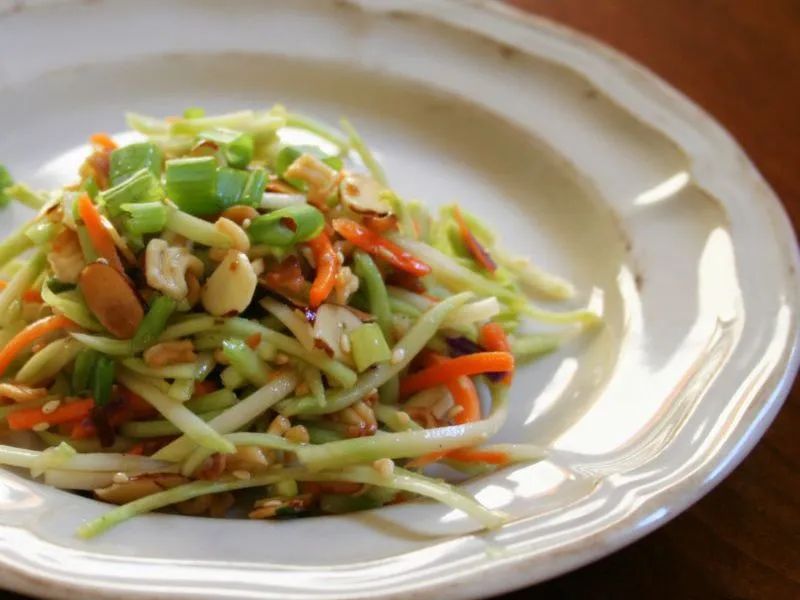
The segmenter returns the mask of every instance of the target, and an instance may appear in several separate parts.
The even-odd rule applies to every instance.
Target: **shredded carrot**
[[[500,324],[493,322],[489,322],[482,326],[479,332],[479,336],[478,341],[481,346],[488,351],[493,351],[510,352],[510,345],[505,332]],[[512,381],[513,376],[512,372],[509,372],[503,377],[502,382],[510,385]]]
[[[201,381],[196,381],[194,389],[193,397],[197,397],[206,395],[211,393],[219,389],[217,384],[213,381],[208,379]]]
[[[317,270],[316,276],[311,287],[309,299],[311,307],[316,308],[324,302],[332,291],[334,287],[339,269],[338,259],[327,234],[323,233],[307,242],[313,253]]]
[[[29,302],[42,303],[43,300],[39,291],[34,289],[30,289],[25,291],[22,295],[22,300]],[[0,280],[0,291],[6,288],[8,284],[5,280]]]
[[[463,424],[480,420],[481,419],[480,402],[476,387],[470,378],[466,376],[461,376],[444,382],[456,405],[461,407],[461,411],[456,414],[453,419],[456,424]],[[430,367],[446,363],[448,359],[441,355],[430,352],[425,355],[424,360],[424,364]]]
[[[363,217],[363,222],[366,227],[375,233],[382,234],[391,231],[396,230],[398,225],[398,220],[395,214],[381,217],[367,215]]]
[[[511,460],[507,453],[500,451],[494,451],[466,448],[460,448],[452,451],[448,453],[448,458],[463,462],[479,462],[496,465],[505,465]]]
[[[153,417],[158,413],[150,404],[138,395],[122,386],[117,386],[117,401],[111,403],[105,407],[108,422],[111,427],[117,427],[127,422],[134,420]],[[73,424],[69,435],[73,439],[83,439],[93,437],[97,434],[96,427],[90,415]]]
[[[260,333],[254,333],[246,338],[245,343],[252,349],[256,349],[261,342],[262,337]]]
[[[10,340],[6,344],[0,351],[0,375],[2,375],[8,367],[19,354],[39,338],[53,331],[75,326],[73,322],[62,315],[53,315],[39,320],[27,326]]]
[[[494,451],[469,448],[460,448],[449,451],[434,452],[422,456],[410,462],[405,466],[415,468],[421,468],[444,458],[446,458],[466,463],[482,463],[500,466],[510,463],[510,458],[507,453],[500,451]]]
[[[90,141],[92,145],[100,148],[107,151],[111,151],[115,150],[118,146],[108,134],[100,132],[90,135]]]
[[[83,399],[72,402],[62,404],[52,412],[46,413],[40,408],[21,410],[11,413],[7,417],[9,428],[13,430],[24,430],[31,429],[41,423],[46,423],[50,425],[68,422],[87,417],[94,406],[94,400],[90,399]]]
[[[471,231],[462,214],[459,207],[455,205],[454,216],[459,229],[462,240],[476,262],[489,272],[494,273],[498,267],[487,251],[477,239]]]
[[[509,352],[481,352],[462,356],[450,359],[403,378],[400,383],[400,395],[406,396],[421,390],[444,384],[463,375],[473,375],[494,372],[504,372],[514,370],[514,358]]]
[[[82,194],[78,200],[78,208],[79,214],[85,225],[92,245],[97,253],[108,262],[109,265],[121,272],[125,272],[112,238],[104,226],[102,217],[90,197],[86,194]]]
[[[431,267],[415,257],[396,244],[350,219],[339,218],[332,221],[332,226],[338,234],[359,248],[384,260],[396,268],[407,272],[418,277],[431,273]]]

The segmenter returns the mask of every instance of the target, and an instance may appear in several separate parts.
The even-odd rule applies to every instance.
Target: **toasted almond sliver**
[[[85,267],[82,271],[80,276],[79,285],[88,307],[106,329],[119,339],[132,339],[144,316],[144,309],[133,287],[127,277],[103,261],[97,261]]]

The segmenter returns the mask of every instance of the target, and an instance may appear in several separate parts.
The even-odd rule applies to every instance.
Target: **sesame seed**
[[[289,358],[286,354],[282,353],[277,353],[274,359],[274,362],[279,365],[284,365],[288,363],[289,362]]]
[[[242,221],[242,226],[244,229],[248,229],[251,225],[252,224],[252,220],[249,218],[245,218],[243,222]]]
[[[394,463],[391,459],[387,458],[383,458],[373,462],[373,467],[381,476],[389,478],[393,474],[394,468]]]
[[[399,411],[397,414],[397,418],[400,423],[404,425],[406,425],[410,422],[411,418],[407,412],[403,411]]]
[[[405,356],[405,350],[399,347],[394,349],[392,353],[390,362],[394,365],[398,364],[404,360]]]
[[[232,472],[232,474],[235,478],[242,480],[249,480],[251,477],[251,473],[245,470],[236,470]]]
[[[350,353],[351,349],[351,344],[349,336],[345,333],[342,333],[340,337],[339,343],[341,350],[345,353]]]
[[[41,422],[36,424],[31,428],[35,432],[40,432],[45,431],[50,428],[50,424],[46,422]]]
[[[113,483],[119,484],[123,484],[129,482],[129,478],[128,475],[122,472],[118,472],[113,475],[112,479]]]
[[[43,414],[51,414],[60,406],[61,402],[60,400],[51,400],[43,405],[41,409]]]

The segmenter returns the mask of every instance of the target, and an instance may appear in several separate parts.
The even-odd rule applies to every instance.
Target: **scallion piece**
[[[223,342],[222,349],[225,356],[231,363],[231,367],[249,382],[258,386],[262,386],[266,384],[268,380],[270,372],[267,366],[253,350],[243,341],[238,339],[228,339]]]
[[[160,233],[165,227],[167,222],[167,208],[162,202],[147,202],[139,204],[124,204],[120,207],[131,216],[124,220],[124,225],[127,232],[136,237],[146,234]]]
[[[149,171],[156,178],[160,178],[162,172],[163,154],[159,147],[152,142],[138,142],[113,150],[110,155],[110,176],[112,185],[115,186],[125,181],[141,170]]]
[[[205,413],[210,411],[226,409],[234,405],[237,401],[236,395],[228,389],[221,389],[192,399],[183,404],[191,411],[197,413]]]
[[[374,364],[390,360],[391,356],[391,351],[388,346],[380,327],[377,323],[365,323],[351,332],[349,335],[352,348],[352,356],[357,368],[361,373]]]
[[[200,137],[213,142],[219,146],[222,152],[228,166],[240,169],[244,168],[252,161],[254,150],[254,140],[252,134],[221,128],[201,132]]]
[[[261,204],[268,180],[268,173],[263,169],[258,169],[250,171],[247,183],[240,198],[240,203],[256,207]]]
[[[190,214],[203,216],[210,215],[220,212],[220,204],[216,194],[216,186],[217,166],[216,161],[212,156],[174,159],[166,161],[166,190],[169,197],[180,209]]]
[[[100,355],[95,364],[92,376],[92,391],[96,406],[103,406],[107,404],[110,399],[115,375],[115,362],[109,357],[104,355]]]
[[[222,209],[242,203],[241,199],[244,194],[248,181],[250,175],[246,171],[225,167],[218,169],[216,183],[216,194],[219,202]]]
[[[111,218],[121,215],[123,204],[149,203],[163,200],[165,196],[164,191],[157,177],[147,169],[141,169],[119,184],[99,194]]]
[[[132,347],[134,352],[140,352],[156,342],[166,327],[166,323],[175,310],[176,306],[176,302],[171,298],[159,295],[155,298],[136,332],[131,342]]]
[[[299,204],[274,211],[268,214],[254,218],[248,230],[248,235],[253,243],[284,247],[307,241],[317,236],[324,227],[324,217],[319,210],[308,204]]]

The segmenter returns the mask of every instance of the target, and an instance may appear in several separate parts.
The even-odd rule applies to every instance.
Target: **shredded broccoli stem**
[[[47,202],[46,194],[35,192],[26,185],[19,183],[4,188],[4,193],[8,196],[29,207],[35,210],[40,210]]]
[[[159,337],[159,342],[175,340],[197,334],[210,329],[218,324],[218,319],[212,316],[204,315],[193,315],[166,327]]]
[[[380,272],[371,257],[362,251],[358,251],[354,254],[355,272],[364,283],[366,288],[370,311],[375,317],[385,337],[389,342],[393,339],[392,316],[392,310],[390,306],[387,290]]]
[[[104,452],[100,453],[73,454],[66,460],[57,464],[60,470],[87,471],[136,472],[153,472],[168,469],[171,465],[167,462],[150,458],[127,454],[118,454]],[[0,445],[0,464],[16,467],[29,468],[34,468],[41,459],[43,452],[4,445]]]
[[[46,264],[46,256],[44,252],[37,252],[12,278],[4,289],[0,293],[0,325],[6,326],[12,322],[18,313],[21,303],[21,297],[24,291],[28,289],[40,274],[43,270]]]
[[[117,373],[117,379],[129,389],[142,397],[187,436],[200,445],[219,452],[228,452],[233,451],[233,446],[223,438],[208,424],[181,404],[174,401],[155,387],[135,374],[123,368]]]
[[[370,172],[373,178],[379,183],[384,186],[388,186],[388,181],[383,169],[353,125],[346,119],[341,119],[340,123],[343,129],[348,136],[349,140],[349,146],[353,148],[359,155],[364,165]]]
[[[218,481],[196,481],[145,497],[115,508],[100,517],[81,526],[77,533],[79,537],[86,539],[93,537],[135,516],[204,495],[270,485],[286,480],[309,481],[347,481],[397,489],[429,497],[464,512],[487,528],[496,528],[505,523],[508,517],[502,513],[487,509],[475,500],[451,485],[398,468],[387,478],[371,467],[358,466],[331,472],[310,472],[304,469],[292,468],[280,469],[276,472],[255,476],[248,480]]]
[[[262,414],[290,393],[298,383],[298,376],[292,372],[285,372],[235,405],[229,408],[209,422],[207,426],[222,434],[230,433],[244,426]],[[154,458],[176,462],[184,460],[194,449],[193,441],[185,435],[156,452]],[[226,452],[233,451],[229,441],[223,439],[228,449]]]
[[[230,238],[219,230],[211,223],[182,211],[175,208],[169,208],[167,215],[167,220],[165,228],[186,238],[192,241],[209,247],[226,248],[231,247],[232,243]]]
[[[299,460],[310,469],[324,469],[352,464],[372,461],[382,458],[409,458],[421,456],[425,454],[458,448],[475,446],[484,442],[499,430],[506,418],[507,412],[507,386],[499,386],[493,389],[493,409],[488,418],[472,423],[429,429],[422,429],[391,433],[379,433],[373,436],[350,439],[318,445],[300,447],[295,451]]]
[[[326,404],[321,408],[313,398],[294,398],[280,404],[277,409],[286,416],[299,415],[326,414],[339,411],[353,404],[387,382],[405,368],[435,334],[447,315],[467,301],[472,295],[469,291],[451,297],[434,306],[421,316],[404,337],[395,345],[394,351],[403,358],[395,363],[382,363],[364,374],[350,387],[328,394]]]
[[[75,332],[70,332],[71,336],[85,346],[102,353],[117,357],[122,357],[131,356],[133,352],[132,346],[130,340],[119,340],[101,336],[97,336]]]
[[[179,435],[183,432],[177,426],[170,421],[166,420],[153,420],[151,421],[133,421],[123,424],[119,430],[122,434],[131,438],[142,438],[161,437]],[[201,419],[207,422],[220,414],[223,410],[214,410],[196,415]],[[213,454],[213,451],[208,452]]]
[[[168,365],[161,367],[149,367],[143,360],[134,358],[128,358],[121,361],[126,368],[133,372],[147,377],[189,379],[195,379],[198,373],[200,367],[199,363],[184,363]]]
[[[275,331],[253,321],[237,317],[227,319],[221,330],[231,336],[245,337],[257,333],[262,336],[262,340],[275,346],[277,350],[298,358],[316,367],[337,381],[341,386],[346,387],[352,386],[357,378],[356,373],[344,364],[329,357],[323,352],[319,350],[307,350],[295,339]]]
[[[26,235],[27,227],[35,221],[30,221],[18,229],[13,233],[0,242],[0,267],[4,266],[11,260],[17,257],[33,246],[33,241]]]
[[[348,141],[343,134],[310,117],[296,113],[286,113],[286,126],[305,130],[337,146],[340,152],[345,152],[349,149],[349,145]]]
[[[286,451],[293,451],[299,446],[279,436],[267,433],[243,432],[238,432],[225,435],[225,439],[237,446],[254,446],[271,449]],[[181,469],[181,473],[186,476],[191,476],[196,470],[212,453],[204,448],[197,448],[192,453],[185,461]]]
[[[54,377],[73,361],[82,348],[79,342],[71,338],[55,340],[31,356],[25,364],[20,368],[15,377],[16,382],[27,385],[34,385]]]
[[[97,332],[102,331],[102,327],[82,300],[79,292],[75,291],[58,294],[52,292],[48,284],[46,282],[41,289],[42,298],[47,305],[51,307],[54,311],[62,314],[85,329]]]
[[[394,432],[399,432],[411,430],[423,430],[422,426],[411,419],[407,413],[395,407],[385,404],[377,404],[373,409],[378,420],[386,425],[388,429]]]

